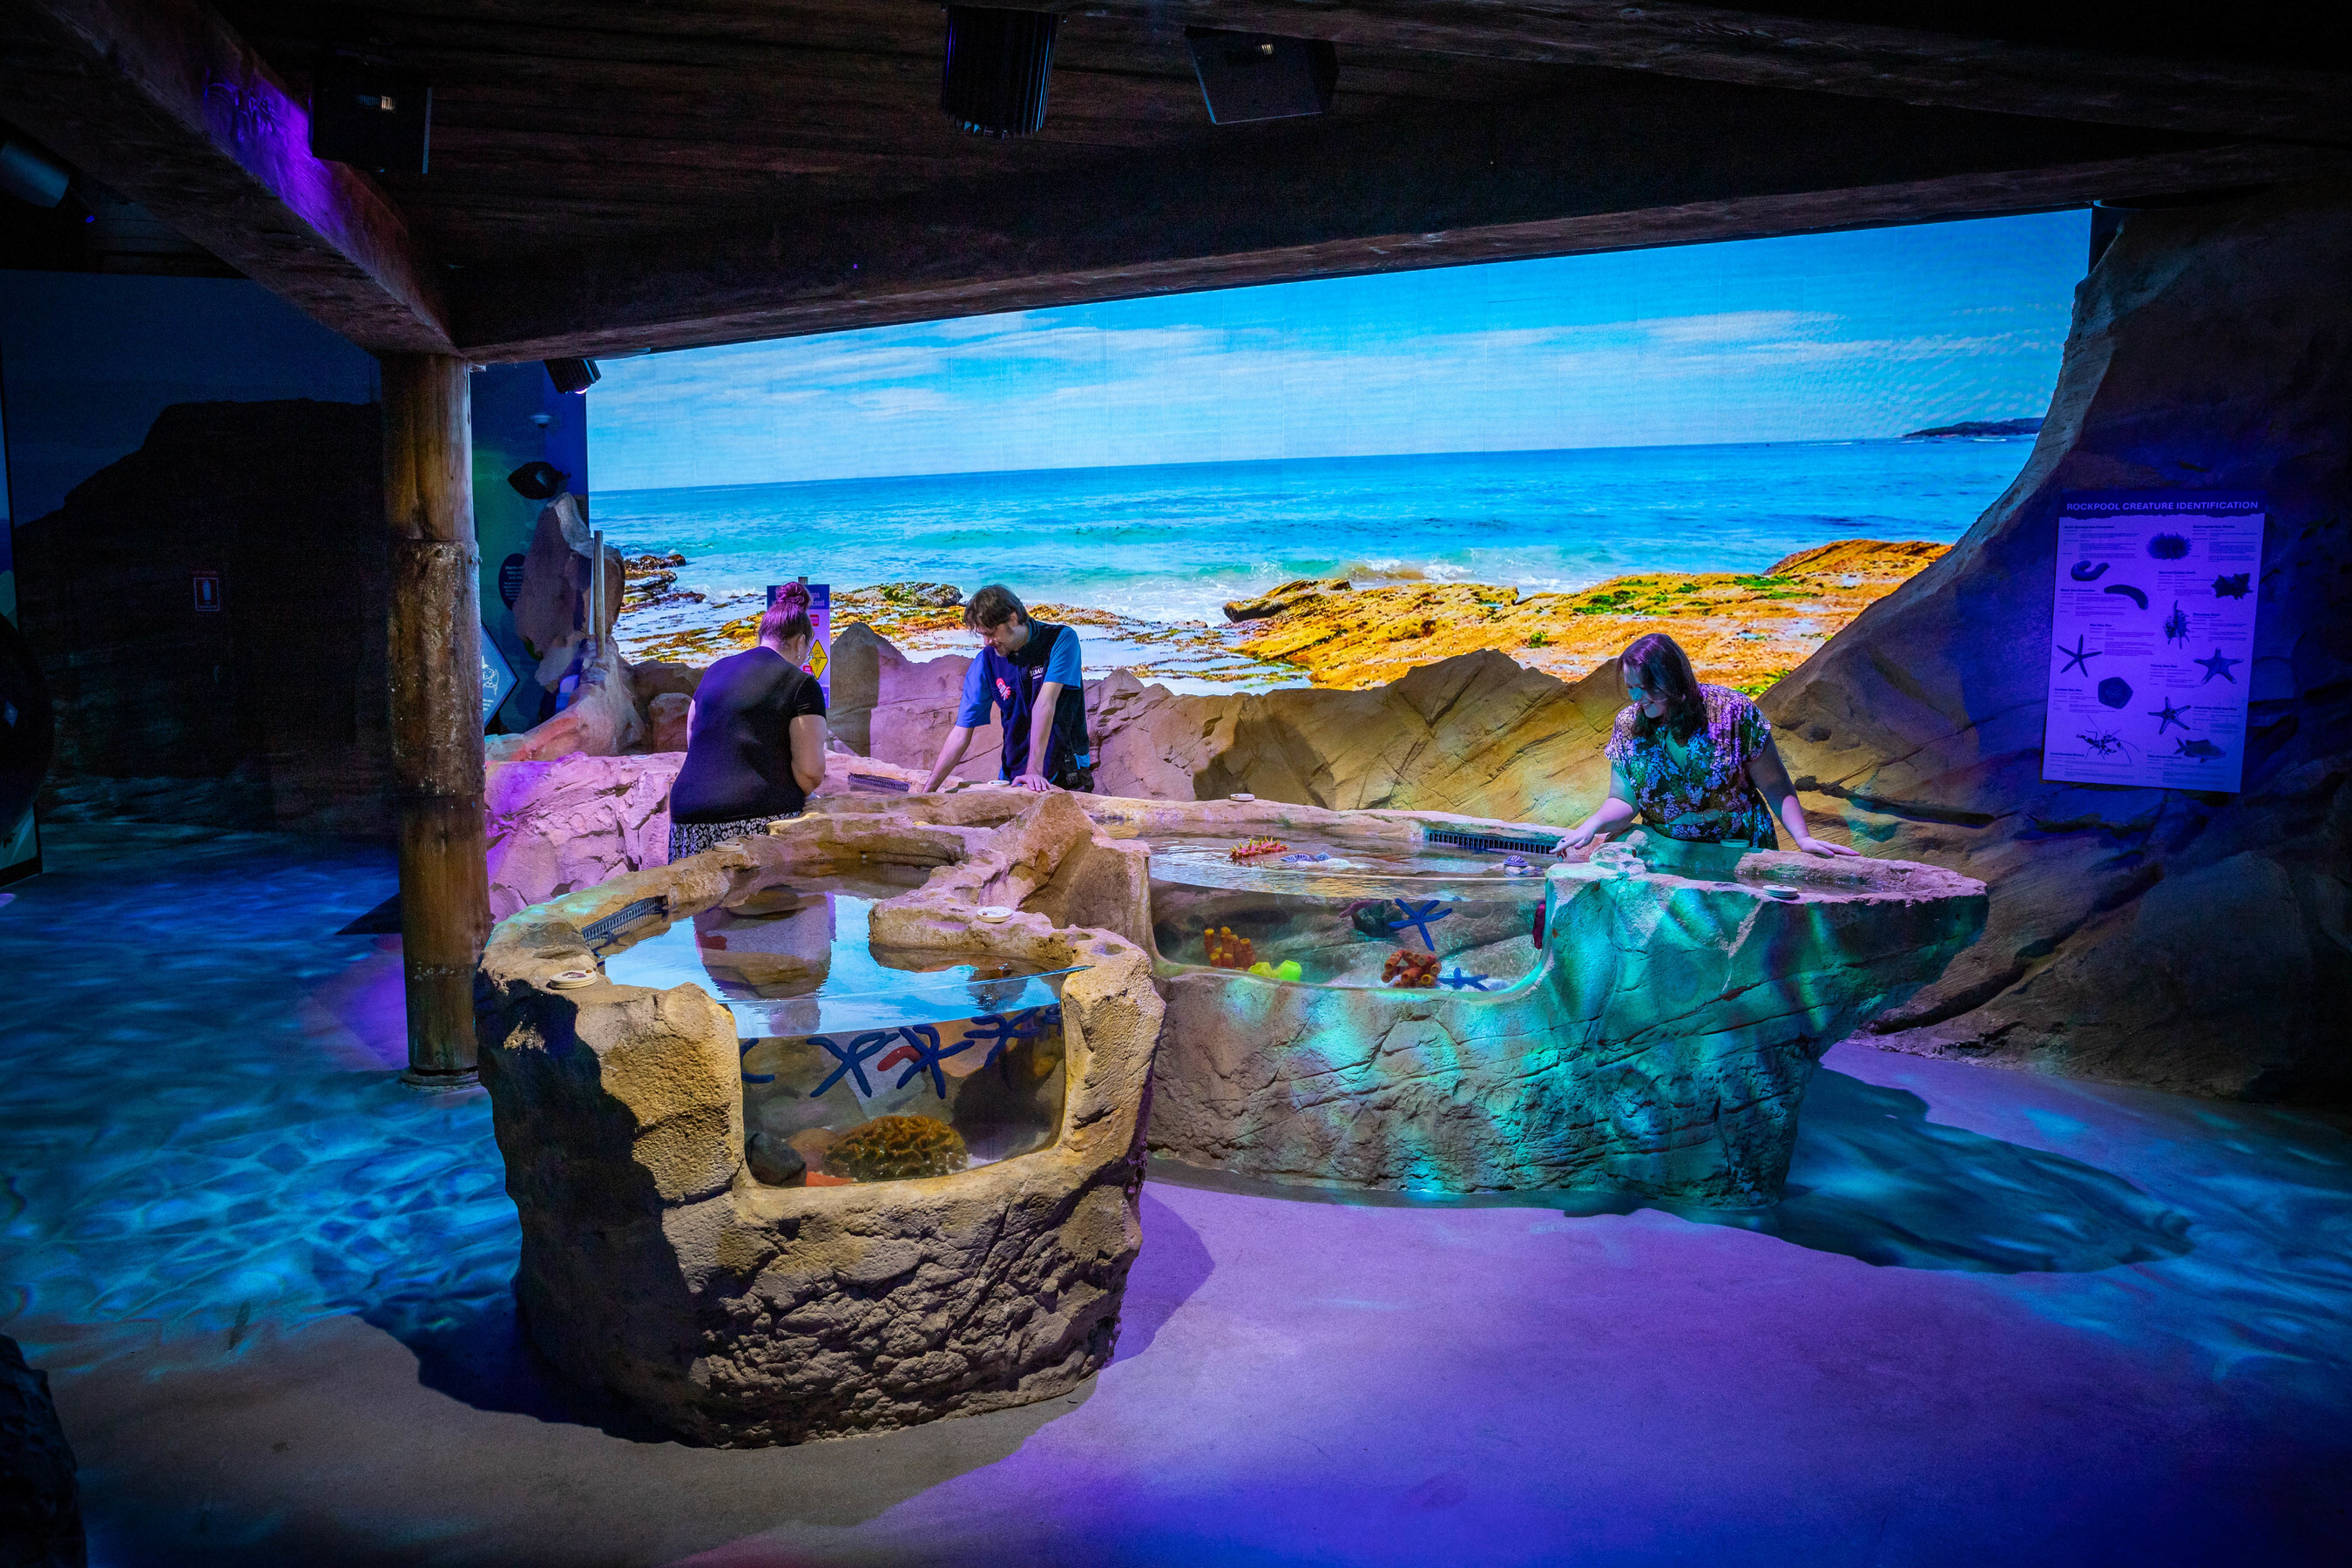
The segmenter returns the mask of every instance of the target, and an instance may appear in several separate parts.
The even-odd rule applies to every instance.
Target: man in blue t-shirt
[[[992,706],[998,710],[1003,731],[999,779],[1035,792],[1055,787],[1089,792],[1094,788],[1078,637],[1071,627],[1031,620],[1020,599],[1001,584],[978,590],[965,607],[965,625],[984,641],[968,672],[955,725],[947,737],[924,790],[935,791],[965,754],[973,730],[988,721]]]

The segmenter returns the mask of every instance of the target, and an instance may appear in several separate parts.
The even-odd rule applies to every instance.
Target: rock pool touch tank
[[[812,878],[762,889],[753,900],[672,921],[604,958],[607,980],[661,990],[692,984],[723,1004],[735,1017],[741,1057],[747,1152],[753,1175],[770,1185],[815,1185],[952,1173],[1030,1152],[1053,1141],[1061,1118],[1065,1076],[1059,982],[1067,973],[999,957],[953,963],[943,952],[879,947],[868,939],[867,919],[875,900],[904,889],[835,878]]]
[[[1432,841],[1371,842],[1290,834],[1276,848],[1234,859],[1236,840],[1228,837],[1153,836],[1150,842],[1153,935],[1162,959],[1176,964],[1245,971],[1310,984],[1358,987],[1399,986],[1484,992],[1505,990],[1533,974],[1539,956],[1546,859],[1539,845],[1486,850]]]

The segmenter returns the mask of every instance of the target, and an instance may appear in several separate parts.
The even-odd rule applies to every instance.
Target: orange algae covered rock
[[[829,1174],[863,1182],[944,1175],[962,1172],[968,1164],[968,1152],[961,1136],[948,1124],[926,1117],[886,1114],[850,1131],[829,1148],[824,1157]]]

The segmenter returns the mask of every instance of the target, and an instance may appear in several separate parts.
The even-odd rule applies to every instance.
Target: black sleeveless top
[[[685,824],[723,823],[756,817],[787,816],[804,809],[806,795],[792,774],[789,724],[795,716],[826,714],[825,700],[817,679],[764,645],[720,660],[710,667],[696,691],[687,756],[670,792],[671,821]]]

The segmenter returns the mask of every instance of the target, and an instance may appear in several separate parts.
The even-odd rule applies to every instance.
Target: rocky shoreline
[[[1146,682],[1173,675],[1220,684],[1299,685],[1356,691],[1386,685],[1415,667],[1491,648],[1527,667],[1572,681],[1591,672],[1636,637],[1656,630],[1675,637],[1690,653],[1701,679],[1754,694],[1770,686],[1865,609],[1947,551],[1936,542],[1847,540],[1794,553],[1762,573],[1655,573],[1622,576],[1577,592],[1524,595],[1513,586],[1423,582],[1355,585],[1344,579],[1302,580],[1225,606],[1228,624],[1146,622],[1097,606],[1038,604],[1036,614],[1123,646],[1119,664]],[[638,610],[679,605],[684,596],[670,590],[680,556],[642,557],[644,587],[625,602],[620,640],[628,659],[701,665],[751,644],[758,607],[722,601],[658,625]],[[960,593],[947,584],[878,584],[834,596],[835,632],[857,621],[909,651],[950,651],[963,641]],[[630,563],[633,590],[641,568]]]

